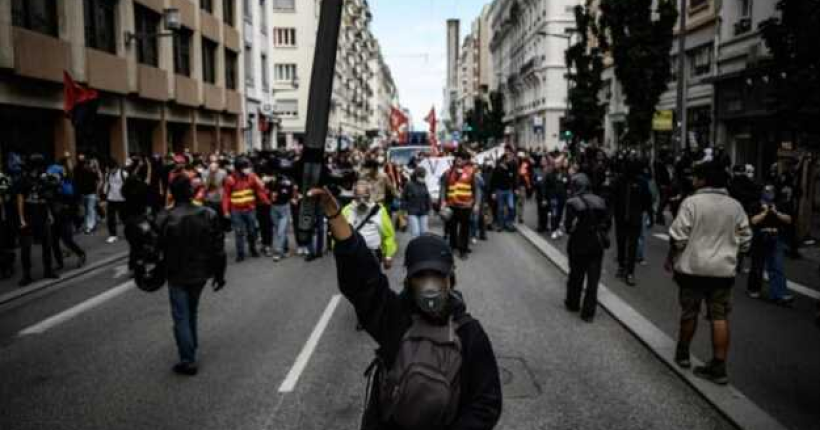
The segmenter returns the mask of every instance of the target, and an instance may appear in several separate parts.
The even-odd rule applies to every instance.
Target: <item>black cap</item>
[[[432,271],[440,273],[443,277],[448,277],[454,272],[454,258],[453,253],[450,247],[441,237],[430,234],[425,234],[413,240],[408,244],[405,255],[405,265],[407,269],[407,277],[411,278],[424,271]]]

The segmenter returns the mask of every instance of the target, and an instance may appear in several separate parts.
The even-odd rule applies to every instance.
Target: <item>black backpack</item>
[[[365,401],[366,408],[374,408],[378,411],[366,410],[363,418],[362,429],[379,428],[372,420],[377,420],[381,423],[392,422],[407,430],[433,430],[446,427],[456,419],[460,397],[460,376],[462,361],[462,345],[456,330],[474,319],[466,314],[457,319],[451,318],[446,325],[433,325],[418,315],[414,315],[412,325],[403,336],[391,368],[387,368],[383,359],[378,356],[365,373],[368,379]],[[374,399],[370,399],[373,392],[378,396]]]

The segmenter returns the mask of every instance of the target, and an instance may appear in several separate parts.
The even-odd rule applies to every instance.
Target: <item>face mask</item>
[[[242,174],[248,176],[246,175],[250,175],[252,173],[252,169],[248,168],[244,168],[246,169],[242,169]]]
[[[425,182],[425,178],[420,176],[417,176],[415,179],[416,182],[419,183],[423,183]]]
[[[414,286],[413,293],[413,297],[416,304],[420,311],[427,315],[434,317],[439,317],[443,316],[446,310],[448,296],[446,282],[440,278],[423,278],[418,285]]]
[[[380,164],[380,165],[385,163],[385,158],[383,157],[378,157],[377,159],[377,163]]]

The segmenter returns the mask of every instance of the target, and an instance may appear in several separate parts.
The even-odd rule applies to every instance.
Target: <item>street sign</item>
[[[663,110],[655,112],[653,119],[653,131],[672,131],[674,122],[673,123],[674,112],[671,110]]]

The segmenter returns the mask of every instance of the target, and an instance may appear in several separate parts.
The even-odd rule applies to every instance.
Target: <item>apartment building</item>
[[[82,151],[122,161],[131,153],[158,154],[174,151],[242,150],[242,88],[237,79],[242,73],[241,33],[237,21],[242,7],[231,0],[0,0],[0,126],[4,131],[0,144],[4,156],[9,150],[24,153],[39,152],[49,156]],[[63,113],[63,71],[69,72],[74,80],[100,92],[100,107],[92,138],[77,139],[72,126]],[[181,28],[166,37],[164,11],[170,8],[178,9]]]
[[[561,120],[567,109],[567,82],[565,76],[567,72],[564,54],[568,46],[566,37],[551,37],[569,35],[574,25],[574,7],[579,4],[579,0],[538,0],[530,1],[508,0],[495,0],[488,11],[492,34],[489,47],[495,76],[494,85],[505,95],[505,104],[508,142],[524,147],[543,147],[554,149],[561,145],[559,133]]]
[[[329,123],[329,140],[349,142],[367,137],[386,133],[387,128],[373,129],[375,124],[384,125],[386,120],[380,122],[375,119],[381,112],[376,101],[378,85],[387,85],[390,89],[386,94],[393,98],[397,93],[388,67],[384,64],[377,41],[370,29],[372,17],[367,0],[350,0],[345,3],[339,40]],[[267,0],[271,2],[272,46],[270,58],[273,76],[271,88],[272,96],[272,119],[277,145],[281,147],[290,147],[304,141],[305,136],[308,99],[320,12],[321,1]]]
[[[489,5],[485,5],[479,15],[471,24],[471,31],[465,38],[461,48],[459,60],[458,90],[456,99],[457,107],[456,125],[461,130],[470,111],[475,109],[477,97],[487,99],[492,81],[493,74],[490,47],[490,38]]]

